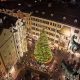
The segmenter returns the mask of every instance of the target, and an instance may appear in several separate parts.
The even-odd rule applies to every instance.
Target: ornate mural
[[[71,38],[70,43],[71,44],[70,47],[73,52],[78,51],[80,51],[80,44],[78,43],[74,40],[76,36],[74,34]]]

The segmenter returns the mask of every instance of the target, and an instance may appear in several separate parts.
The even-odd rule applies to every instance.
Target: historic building
[[[16,31],[16,33],[14,33],[14,36],[16,48],[18,56],[22,57],[23,55],[23,53],[27,51],[27,43],[26,36],[27,32],[26,25],[24,24],[26,24],[25,20],[21,19],[18,19],[16,22],[15,26],[13,28],[12,26],[12,31]]]
[[[54,0],[50,2],[49,0],[45,0],[45,3],[44,0],[35,0],[29,1],[29,0],[26,2],[15,2],[17,3],[10,2],[6,4],[6,2],[3,2],[0,6],[0,12],[3,13],[8,14],[8,15],[16,17],[17,19],[14,25],[10,25],[10,28],[6,29],[3,29],[0,33],[0,57],[0,63],[2,68],[0,68],[1,69],[0,71],[5,70],[3,71],[7,70],[6,68],[10,69],[12,65],[14,65],[16,61],[22,57],[25,51],[26,53],[27,49],[27,35],[29,32],[31,38],[32,36],[36,41],[39,38],[40,32],[43,28],[45,29],[49,42],[50,46],[56,46],[57,43],[60,46],[58,47],[64,48],[68,50],[71,50],[72,53],[80,53],[80,11],[79,13],[80,7],[77,7],[74,5],[70,3],[72,5],[67,4],[63,2],[59,4],[59,2],[56,3],[55,0]],[[3,22],[1,18],[0,20],[0,24],[1,26]],[[5,19],[6,19],[6,16],[2,18]],[[74,8],[75,6],[76,8]],[[9,24],[8,22],[7,24]],[[14,59],[13,57],[14,55]],[[2,67],[3,66],[5,67]]]
[[[68,44],[71,42],[71,38],[74,34],[75,36],[74,40],[78,43],[80,43],[80,34],[79,36],[80,32],[80,29],[69,25],[68,24],[64,24],[56,21],[45,19],[33,16],[31,16],[31,21],[32,25],[31,23],[32,31],[33,36],[34,36],[38,37],[42,28],[45,28],[46,33],[50,42],[51,42],[51,44],[63,42],[65,46],[65,47],[69,47],[69,49],[71,44]]]
[[[12,17],[8,15],[1,13],[0,12],[1,17],[0,15],[0,74],[1,72],[3,76],[3,73],[5,76],[5,73],[11,71],[11,70],[16,63],[18,59],[19,60],[21,56],[22,58],[23,54],[24,53],[27,51],[27,45],[26,34],[26,30],[27,30],[25,25],[25,21],[22,21],[22,19],[18,19],[18,21],[16,17]]]

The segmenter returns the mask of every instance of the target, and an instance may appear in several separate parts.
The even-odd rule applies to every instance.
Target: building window
[[[58,40],[55,40],[55,43],[58,43]]]
[[[35,32],[32,33],[35,34]]]
[[[47,24],[49,25],[49,22],[47,20],[46,23]]]
[[[58,24],[57,27],[60,28],[61,28],[61,25]]]
[[[20,54],[20,52],[17,53]]]
[[[73,32],[78,34],[79,32],[79,30],[76,30]]]
[[[48,32],[45,33],[48,34]]]
[[[53,25],[54,27],[54,22]]]
[[[43,19],[42,23],[50,25],[49,24],[49,22],[48,21],[44,21]]]
[[[37,19],[34,20],[37,21]]]
[[[42,22],[45,23],[45,21]]]
[[[55,31],[55,29],[53,28],[50,29],[53,31]]]
[[[49,30],[50,30],[49,26],[48,29]]]
[[[68,40],[68,37],[65,37],[66,40]]]
[[[50,25],[52,25],[52,22],[50,22]]]
[[[59,30],[56,30],[57,33],[60,33]]]
[[[35,24],[36,26],[38,25],[36,24]]]
[[[36,33],[36,35],[39,35],[39,33]]]
[[[28,19],[31,20],[31,18]]]
[[[56,24],[53,25],[56,27]]]
[[[35,26],[35,23],[33,23],[31,24]]]
[[[19,47],[20,46],[17,46],[17,50]]]
[[[35,21],[35,18],[31,18],[31,20]]]
[[[16,40],[16,43],[18,43],[18,40]]]
[[[33,21],[35,21],[35,18],[32,18]]]
[[[37,18],[37,22],[40,22],[39,18],[38,20]]]
[[[42,20],[39,21],[42,23]]]
[[[36,30],[34,29],[36,28],[32,27],[33,30]]]
[[[59,38],[59,35],[56,35],[56,38]]]
[[[37,31],[40,31],[40,29],[36,28]]]

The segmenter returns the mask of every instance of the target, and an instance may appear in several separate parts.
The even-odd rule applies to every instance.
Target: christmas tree
[[[50,48],[49,47],[48,43],[48,39],[44,30],[45,29],[43,29],[40,34],[40,36],[37,42],[36,43],[34,51],[34,56],[37,61],[41,63],[45,63],[46,62],[52,58],[52,53]]]

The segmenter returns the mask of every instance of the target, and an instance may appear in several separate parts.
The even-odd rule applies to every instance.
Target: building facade
[[[18,19],[16,22],[15,26],[12,28],[12,32],[13,31],[17,30],[16,31],[14,34],[14,38],[17,52],[19,58],[23,56],[23,52],[24,54],[27,50],[27,41],[26,37],[27,33],[26,35],[27,28],[26,30],[26,24],[25,20],[21,19]]]
[[[74,34],[75,36],[74,40],[78,43],[80,44],[80,34],[79,36],[80,32],[80,29],[73,26],[71,26],[67,24],[65,24],[58,22],[46,19],[33,16],[31,16],[31,25],[33,37],[37,36],[35,37],[38,38],[41,30],[44,28],[48,37],[48,38],[50,42],[50,44],[55,44],[53,43],[61,44],[59,43],[63,42],[66,48],[70,48],[70,46],[71,38]]]

